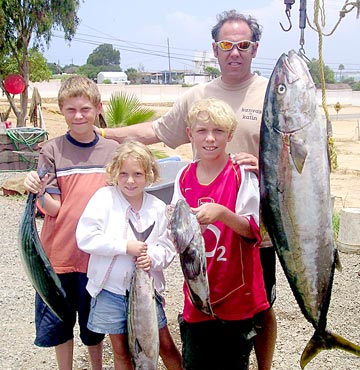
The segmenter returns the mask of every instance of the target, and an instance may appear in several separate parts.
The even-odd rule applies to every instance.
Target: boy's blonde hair
[[[221,100],[213,98],[206,98],[198,101],[193,104],[190,109],[187,116],[187,125],[191,130],[195,124],[199,122],[208,123],[212,123],[216,125],[229,131],[230,134],[232,134],[236,128],[238,122],[235,114],[232,108],[228,104]]]
[[[150,185],[156,182],[160,179],[159,167],[154,156],[150,150],[147,146],[137,141],[128,141],[121,144],[115,152],[111,160],[106,168],[107,181],[109,185],[116,185],[120,174],[123,163],[126,159],[131,158],[137,160],[145,173],[145,178],[148,185]]]
[[[63,81],[59,90],[58,95],[58,104],[60,109],[62,109],[65,100],[70,98],[83,96],[88,98],[91,103],[92,103],[96,108],[101,101],[101,95],[96,84],[88,78],[79,75],[75,75],[70,77]]]

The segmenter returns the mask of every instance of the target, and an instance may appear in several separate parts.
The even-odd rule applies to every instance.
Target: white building
[[[99,72],[97,76],[97,83],[99,84],[103,83],[104,79],[109,81],[113,84],[130,84],[130,82],[127,78],[127,76],[125,72],[112,72],[108,71],[110,72]]]
[[[194,56],[194,72],[197,73],[204,73],[204,68],[206,67],[210,67],[219,68],[217,62],[217,58],[214,57],[213,52],[205,51],[195,51]]]
[[[184,74],[184,84],[189,85],[193,85],[210,81],[210,77],[208,74],[202,73],[190,73],[188,74]]]

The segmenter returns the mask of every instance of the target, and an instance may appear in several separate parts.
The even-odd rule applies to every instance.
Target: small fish
[[[44,250],[39,237],[36,225],[35,218],[36,199],[37,195],[33,193],[29,193],[24,212],[21,219],[19,229],[19,247],[22,263],[25,271],[31,283],[36,291],[47,305],[61,321],[65,320],[68,313],[68,304],[66,294],[61,285],[61,282],[55,272]]]
[[[169,222],[172,239],[178,253],[179,253],[181,266],[186,283],[189,290],[190,298],[195,307],[207,315],[214,315],[210,302],[209,286],[206,267],[205,245],[200,226],[195,214],[191,210],[187,203],[183,200],[179,199],[176,204]]]
[[[160,345],[155,292],[153,277],[147,272],[140,268],[136,268],[133,274],[130,288],[128,314],[128,339],[129,347],[135,369],[140,370],[156,370],[158,362]],[[129,223],[137,239],[138,240],[145,241],[154,227],[155,222],[147,229],[141,233],[137,231],[129,219]]]
[[[290,286],[305,318],[313,325],[315,332],[302,353],[300,363],[302,370],[321,350],[339,348],[360,357],[360,347],[337,335],[326,330],[327,316],[331,295],[335,267],[339,265],[338,255],[333,238],[331,197],[330,190],[330,165],[327,140],[327,128],[321,117],[317,103],[315,86],[306,64],[293,50],[288,55],[284,53],[277,62],[269,81],[265,98],[260,134],[260,154],[259,158],[260,178],[261,211],[262,219],[269,233]]]

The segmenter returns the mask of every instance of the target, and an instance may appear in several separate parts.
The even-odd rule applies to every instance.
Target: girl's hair
[[[126,159],[131,158],[138,161],[145,173],[145,178],[148,185],[150,185],[160,180],[159,168],[155,158],[149,148],[145,145],[137,141],[128,141],[121,144],[115,152],[112,158],[106,168],[107,181],[109,185],[116,185],[120,174],[123,163]]]
[[[217,19],[218,23],[212,28],[211,34],[214,41],[218,41],[218,35],[222,26],[227,22],[246,22],[249,27],[252,33],[252,40],[248,40],[256,42],[260,40],[262,32],[262,26],[258,24],[257,20],[253,17],[249,15],[249,16],[239,13],[233,9],[232,10],[223,12],[217,15]]]
[[[213,98],[206,98],[198,101],[193,104],[190,109],[187,116],[187,124],[190,129],[198,122],[208,123],[212,123],[216,125],[229,131],[232,135],[237,125],[237,119],[235,114],[232,108],[228,104],[221,100]]]
[[[91,103],[92,103],[96,108],[101,101],[101,95],[96,84],[91,80],[83,76],[77,75],[70,77],[63,81],[59,90],[58,95],[58,104],[60,109],[63,107],[65,100],[70,98],[83,96],[88,98]]]

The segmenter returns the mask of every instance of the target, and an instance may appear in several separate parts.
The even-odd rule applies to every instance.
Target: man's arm
[[[137,140],[147,145],[152,144],[159,143],[160,141],[156,135],[153,129],[151,120],[150,122],[145,122],[129,126],[113,128],[103,128],[104,132],[105,138],[114,140],[120,143],[126,140],[131,139]],[[101,130],[97,126],[95,129],[98,134],[101,134]]]

